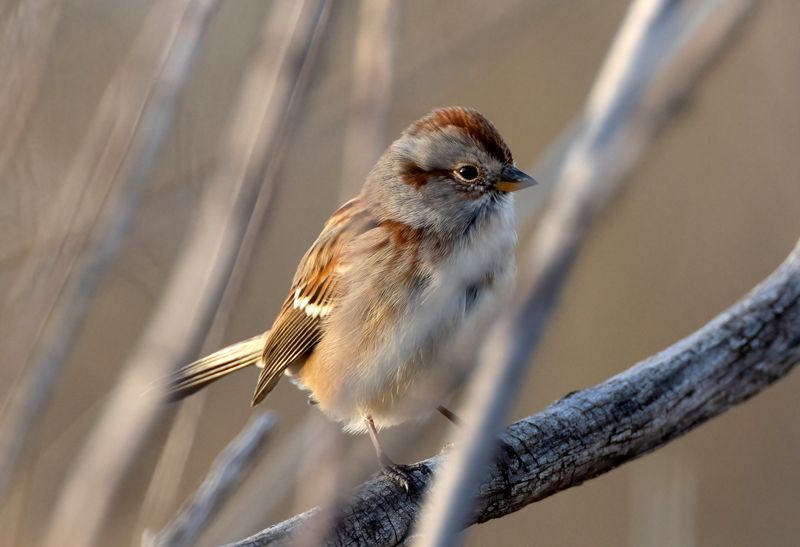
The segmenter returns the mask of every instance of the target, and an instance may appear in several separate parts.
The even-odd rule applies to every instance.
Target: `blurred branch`
[[[388,115],[391,100],[394,68],[394,54],[397,30],[397,19],[398,3],[391,0],[362,0],[359,4],[359,21],[354,53],[352,85],[347,132],[345,136],[340,201],[349,199],[359,192],[364,179],[386,146]]]
[[[252,472],[248,481],[239,488],[230,501],[211,525],[201,539],[203,544],[212,545],[219,545],[236,537],[235,531],[239,530],[238,537],[261,528],[266,519],[278,508],[284,505],[295,487],[294,481],[287,479],[297,474],[297,462],[302,461],[308,452],[316,453],[316,439],[325,434],[325,424],[313,413],[318,411],[314,409],[305,413],[299,421],[288,430],[288,434],[265,455]]]
[[[177,501],[187,462],[189,461],[198,427],[203,417],[203,412],[207,394],[201,393],[182,404],[172,420],[170,429],[154,469],[149,478],[149,483],[141,504],[137,519],[137,523],[131,536],[130,547],[137,547],[143,543],[142,538],[147,531],[150,523],[159,521],[163,522],[174,510],[177,505]]]
[[[56,505],[54,517],[47,534],[46,545],[87,545],[92,543],[108,511],[113,494],[161,411],[164,386],[158,381],[195,352],[208,329],[229,277],[260,187],[269,168],[287,111],[299,107],[305,86],[301,78],[315,57],[322,39],[328,12],[327,4],[321,0],[286,1],[275,4],[261,43],[236,100],[220,160],[207,185],[196,220],[161,301],[132,355],[104,413],[75,464]],[[88,514],[84,509],[89,506],[96,509]]]
[[[9,403],[0,432],[0,496],[9,483],[37,417],[48,399],[87,311],[95,290],[122,243],[141,196],[148,182],[161,145],[171,121],[177,96],[185,83],[215,1],[207,0],[181,0],[167,3],[152,10],[129,57],[107,89],[90,128],[45,218],[44,244],[26,261],[0,318],[0,330],[3,334],[4,358],[9,365],[25,372],[23,382],[9,393]],[[87,218],[91,219],[92,230],[75,229],[85,223]]]
[[[252,417],[244,429],[216,458],[207,476],[192,499],[188,501],[176,516],[157,534],[143,539],[143,544],[161,547],[179,547],[193,545],[206,523],[211,519],[230,492],[237,484],[263,446],[276,421],[272,413],[261,413]]]
[[[63,3],[61,0],[28,0],[9,7],[7,13],[0,13],[0,74],[4,75],[0,81],[0,170],[1,175],[4,171],[8,160],[15,155],[20,137],[24,131],[33,106],[37,98],[41,80],[47,66],[48,54],[55,29],[60,16]]]
[[[580,130],[566,148],[564,159],[553,178],[557,188],[532,243],[523,256],[527,270],[520,280],[517,300],[495,324],[483,346],[480,365],[470,383],[465,408],[459,413],[465,420],[451,461],[437,478],[422,515],[414,545],[436,547],[456,545],[476,492],[475,488],[495,446],[494,438],[516,397],[525,372],[558,299],[582,243],[593,222],[621,188],[634,166],[647,150],[679,100],[687,96],[705,68],[749,10],[750,1],[704,0],[637,0],[631,4],[585,103]]]
[[[525,506],[582,483],[660,447],[753,396],[787,375],[800,360],[800,241],[781,267],[741,300],[693,334],[622,373],[594,387],[569,394],[540,413],[514,423],[499,435],[500,452],[480,479],[475,479],[478,495],[465,523],[474,524],[507,515]],[[421,510],[424,494],[447,455],[439,455],[419,463],[413,473],[415,481],[410,493],[382,475],[362,485],[339,512],[341,519],[324,544],[331,545],[395,546],[407,544]],[[319,510],[311,509],[231,546],[252,547],[287,543]]]
[[[239,298],[252,257],[267,220],[273,201],[276,179],[282,166],[286,151],[294,136],[301,104],[313,74],[313,62],[306,62],[301,70],[278,134],[273,140],[274,146],[269,164],[260,187],[229,277],[201,350],[203,354],[212,352],[220,347]],[[201,419],[206,394],[202,392],[182,403],[164,446],[140,514],[140,522],[145,526],[151,517],[158,517],[161,508],[168,505],[170,494],[176,492],[183,474],[183,466],[181,462],[190,448],[184,444],[193,440],[197,421]],[[266,37],[270,31],[270,22],[265,19],[262,31]]]

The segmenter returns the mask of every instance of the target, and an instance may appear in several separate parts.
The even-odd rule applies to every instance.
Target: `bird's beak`
[[[509,165],[509,166],[504,167],[501,173],[501,180],[496,183],[495,184],[496,189],[506,192],[514,192],[537,184],[537,181],[514,166]]]

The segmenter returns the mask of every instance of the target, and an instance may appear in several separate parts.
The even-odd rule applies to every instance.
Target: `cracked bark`
[[[800,358],[800,242],[784,263],[769,277],[728,310],[685,339],[596,386],[569,394],[540,413],[511,424],[499,437],[499,448],[479,492],[468,524],[480,523],[512,513],[527,505],[584,482],[654,450],[751,397],[790,372]],[[413,473],[414,485],[408,494],[383,476],[364,483],[338,511],[336,526],[328,532],[326,545],[402,545],[411,536],[425,492],[446,453],[420,462]],[[239,547],[259,546],[285,543],[297,530],[314,525],[315,508],[232,545]]]

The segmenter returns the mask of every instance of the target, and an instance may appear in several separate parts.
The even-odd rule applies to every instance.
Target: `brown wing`
[[[274,324],[265,345],[262,357],[264,365],[259,377],[252,404],[260,403],[277,383],[285,369],[298,360],[306,357],[318,343],[323,333],[323,319],[333,310],[338,268],[343,248],[350,239],[359,232],[365,215],[360,209],[358,200],[354,199],[344,205],[331,217],[319,237],[302,259],[289,294]]]

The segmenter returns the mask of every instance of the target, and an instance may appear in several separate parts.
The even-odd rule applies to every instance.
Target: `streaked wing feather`
[[[298,300],[293,289],[284,305],[273,327],[271,335],[265,345],[262,355],[263,368],[260,374],[254,395],[253,404],[259,403],[274,387],[282,374],[287,367],[313,350],[322,335],[322,321],[324,315],[307,313],[308,305],[318,305],[310,299],[304,307],[294,307]]]
[[[358,226],[362,226],[363,214],[352,214],[351,210],[358,201],[352,200],[339,209],[329,220],[320,236],[305,255],[299,267],[289,294],[274,324],[270,335],[266,342],[262,356],[264,366],[260,374],[253,400],[254,405],[259,403],[274,387],[286,368],[309,354],[322,337],[324,318],[332,311],[336,287],[337,270],[342,249],[350,237],[359,232]]]

